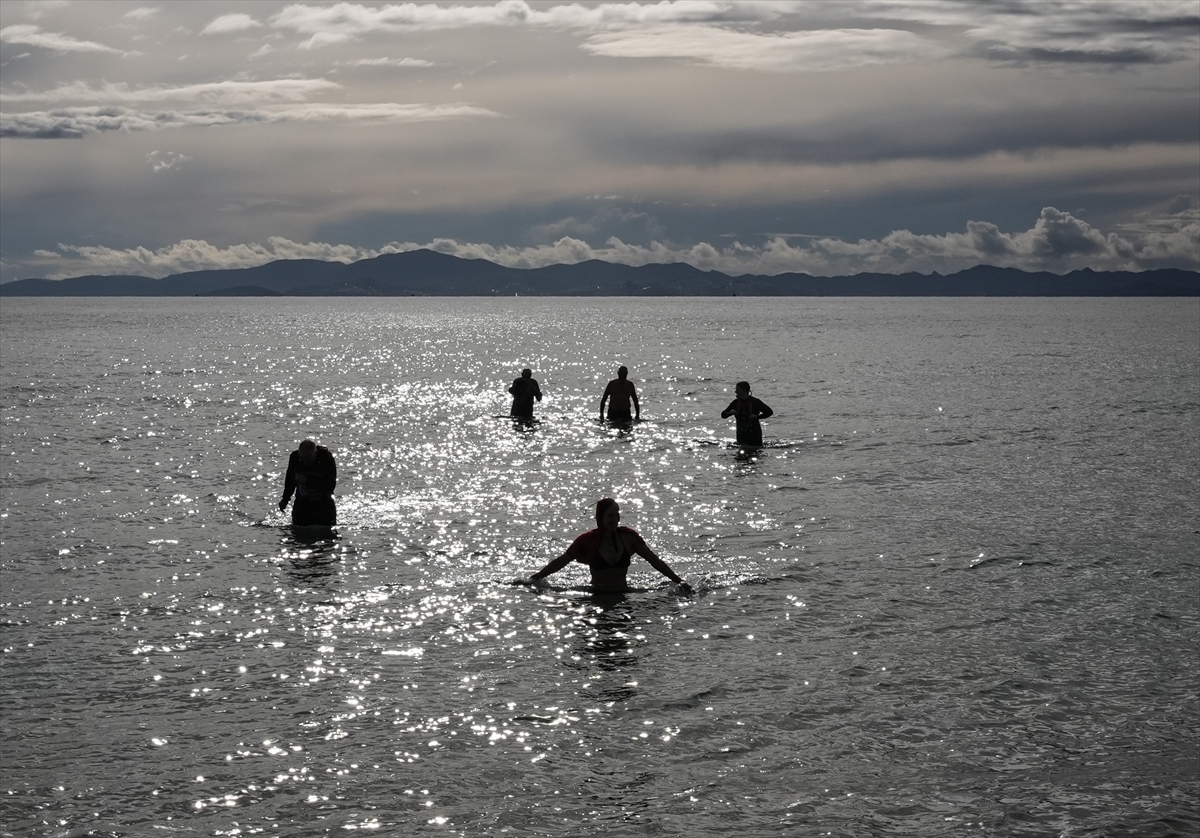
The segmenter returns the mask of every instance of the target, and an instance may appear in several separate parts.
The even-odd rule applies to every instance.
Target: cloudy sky
[[[0,5],[0,280],[121,272],[151,276],[299,257],[349,260],[422,247],[523,267],[596,258],[633,264],[679,261],[732,273],[951,272],[982,263],[1036,270],[1200,268],[1200,1],[1085,2],[1050,0],[862,0],[858,2],[526,2],[85,2],[4,0]]]

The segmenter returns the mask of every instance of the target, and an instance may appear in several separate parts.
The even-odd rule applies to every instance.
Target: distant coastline
[[[799,273],[731,276],[678,263],[632,266],[596,261],[529,269],[508,268],[485,260],[465,259],[428,250],[383,255],[349,264],[311,260],[279,260],[252,268],[188,272],[157,279],[135,276],[84,276],[59,280],[26,279],[0,284],[0,296],[148,296],[377,296],[896,296],[1200,296],[1200,271],[1161,269],[1138,272],[1102,272],[1086,269],[1057,274],[981,265],[952,274],[862,274],[832,277],[817,277]]]

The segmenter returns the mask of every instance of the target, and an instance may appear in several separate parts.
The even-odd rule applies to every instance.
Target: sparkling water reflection
[[[1197,831],[1197,495],[1200,320],[1195,301],[898,300],[514,300],[5,300],[3,305],[2,732],[0,835],[335,835],[351,829],[410,835],[813,835],[1176,835]],[[591,524],[591,506],[602,494],[620,498],[625,518],[699,593],[684,598],[646,565],[636,566],[634,594],[591,596],[582,567],[562,571],[547,590],[514,585]],[[339,458],[339,528],[293,531],[276,509],[287,453],[307,434],[331,446]],[[739,451],[719,413],[742,377],[775,409],[762,450]],[[645,421],[626,431],[597,423],[599,393],[620,362],[640,388]],[[547,393],[531,426],[509,420],[507,383],[529,365]]]

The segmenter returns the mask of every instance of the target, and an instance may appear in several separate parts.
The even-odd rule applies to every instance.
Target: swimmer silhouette
[[[607,418],[609,422],[618,423],[630,423],[636,420],[640,420],[640,406],[635,386],[628,379],[628,368],[622,365],[617,372],[617,378],[609,382],[604,391],[600,405],[600,416],[603,421],[605,417],[605,404],[608,403],[608,409]],[[634,409],[632,415],[630,409],[630,403]]]
[[[532,378],[532,370],[527,368],[522,370],[521,377],[515,380],[508,391],[513,397],[510,415],[515,418],[530,420],[533,418],[533,411],[534,399],[539,402],[543,399],[537,379]]]
[[[735,391],[736,397],[721,414],[722,418],[736,416],[736,440],[739,445],[754,446],[762,446],[763,442],[762,429],[760,421],[773,415],[772,409],[760,400],[752,396],[748,381],[741,381],[736,384]]]
[[[676,574],[667,563],[658,557],[635,530],[619,525],[620,517],[618,504],[610,498],[603,498],[597,504],[595,513],[597,528],[584,533],[577,537],[563,554],[532,575],[529,581],[535,583],[565,567],[573,561],[587,565],[591,571],[592,591],[599,593],[615,593],[628,591],[627,574],[633,554],[644,558],[657,570],[686,592],[691,593],[691,587]]]
[[[332,495],[336,485],[337,476],[335,459],[326,447],[317,445],[309,438],[300,443],[297,450],[291,453],[286,473],[284,491],[278,506],[281,512],[285,511],[294,492],[295,500],[292,510],[292,524],[298,526],[334,526],[336,522],[336,508]]]

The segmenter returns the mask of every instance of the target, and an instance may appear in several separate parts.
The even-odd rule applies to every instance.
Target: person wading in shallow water
[[[759,420],[773,416],[773,410],[760,400],[752,396],[750,385],[746,380],[736,383],[735,392],[736,397],[721,414],[722,418],[736,416],[736,440],[738,445],[753,446],[763,446],[762,428]]]
[[[619,505],[609,497],[597,502],[595,515],[598,527],[577,537],[563,555],[553,560],[529,578],[529,582],[535,583],[565,567],[573,561],[587,565],[590,569],[592,591],[599,593],[614,593],[628,591],[627,574],[633,554],[643,557],[657,570],[688,593],[692,592],[690,585],[679,577],[668,565],[653,552],[635,530],[620,525]]]
[[[285,478],[284,492],[279,504],[280,512],[285,511],[289,501],[295,492],[295,502],[292,509],[292,524],[299,526],[334,526],[336,522],[336,508],[332,495],[336,485],[336,465],[333,455],[326,447],[317,445],[311,440],[306,439],[300,443],[297,450],[291,453]]]
[[[533,411],[534,399],[539,402],[543,399],[537,379],[532,378],[532,370],[527,368],[522,370],[520,378],[516,379],[508,391],[513,397],[510,415],[514,418],[530,420],[533,418]]]
[[[622,423],[629,423],[636,420],[640,420],[640,407],[635,385],[627,379],[628,373],[627,367],[621,366],[617,372],[618,377],[608,383],[602,397],[600,405],[600,416],[603,421],[605,417],[605,404],[609,401],[607,417],[609,422]],[[634,409],[632,415],[630,409],[630,403]]]

